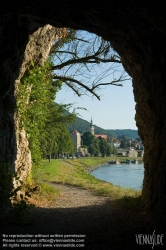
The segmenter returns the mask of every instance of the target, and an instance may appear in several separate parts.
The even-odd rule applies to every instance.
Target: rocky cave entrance
[[[144,163],[145,167],[145,175],[143,189],[143,199],[146,205],[148,211],[153,213],[160,226],[164,228],[166,220],[165,212],[166,204],[166,169],[165,165],[166,147],[166,142],[165,138],[166,130],[165,122],[166,101],[165,94],[166,90],[165,79],[165,20],[164,5],[156,6],[154,5],[148,6],[130,1],[125,1],[122,3],[115,1],[106,1],[102,4],[97,2],[94,7],[94,2],[85,1],[82,7],[78,1],[67,2],[69,1],[55,2],[50,0],[39,6],[35,1],[29,1],[26,5],[23,1],[19,3],[14,0],[10,6],[4,1],[0,12],[1,24],[0,32],[1,36],[0,53],[1,53],[0,62],[1,66],[0,73],[1,88],[0,127],[0,148],[1,146],[0,158],[2,163],[9,164],[14,168],[14,163],[17,153],[17,147],[14,120],[14,112],[15,104],[14,91],[15,93],[14,82],[18,77],[26,45],[30,36],[38,27],[48,23],[56,27],[70,27],[76,29],[84,29],[99,35],[110,41],[112,46],[120,54],[125,69],[133,79],[134,96],[136,103],[136,120],[139,133],[145,147]]]

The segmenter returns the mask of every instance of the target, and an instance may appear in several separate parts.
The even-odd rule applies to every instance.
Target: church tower
[[[94,128],[92,119],[91,117],[90,127],[90,131],[94,136]]]

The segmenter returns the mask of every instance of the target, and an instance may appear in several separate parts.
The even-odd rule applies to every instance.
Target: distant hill
[[[102,128],[95,125],[94,126],[95,130],[95,134],[106,134],[111,137],[116,137],[124,135],[128,138],[134,139],[138,137],[138,132],[137,130],[127,129],[114,129],[116,130],[108,129],[106,130]],[[78,117],[77,117],[75,122],[70,126],[68,128],[69,132],[71,132],[75,129],[80,133],[82,134],[88,131],[89,131],[90,126],[90,122],[87,121]]]
[[[69,127],[68,128],[71,133],[75,128],[79,133],[81,133],[82,134],[88,131],[89,131],[90,126],[90,122],[89,122],[78,117],[77,117],[75,122]],[[94,126],[95,130],[95,134],[106,134],[111,137],[115,136],[114,134],[107,130],[101,128],[95,125]]]
[[[131,139],[135,139],[139,137],[138,132],[138,130],[126,129],[117,129],[113,130],[111,129],[106,130],[110,133],[115,134],[116,137],[124,135],[128,138]]]

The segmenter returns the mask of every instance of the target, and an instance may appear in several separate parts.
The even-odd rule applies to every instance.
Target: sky
[[[131,81],[126,81],[123,85],[123,87],[114,86],[110,86],[100,91],[101,94],[101,98],[100,102],[96,97],[91,97],[86,95],[79,98],[72,90],[65,86],[57,93],[55,102],[60,103],[66,104],[70,103],[74,103],[74,107],[82,107],[88,110],[78,110],[80,115],[79,117],[90,122],[92,116],[92,118],[94,125],[98,126],[104,129],[137,129],[135,119],[134,120],[135,114],[135,105],[132,85]]]
[[[90,122],[92,117],[94,125],[98,126],[104,129],[137,129],[135,119],[134,120],[135,114],[135,105],[133,92],[132,81],[128,80],[122,83],[124,87],[110,85],[106,87],[101,87],[99,91],[97,92],[100,96],[101,100],[100,101],[94,96],[90,96],[90,94],[83,95],[79,97],[68,87],[64,83],[61,90],[57,92],[55,102],[64,104],[73,103],[73,107],[81,107],[87,109],[87,110],[80,109],[76,111],[81,115],[79,117],[85,120]],[[101,73],[103,69],[107,69],[106,68],[105,64],[104,67],[100,67],[93,69],[93,74],[86,78],[88,82],[93,81],[98,73]],[[102,79],[101,82],[109,82],[120,75],[123,69],[122,67],[115,74],[111,75],[106,75],[105,79]],[[84,34],[86,38],[90,40],[89,35],[88,36]],[[85,83],[86,79],[80,79]],[[68,73],[72,76],[72,71]],[[83,76],[77,75],[78,78]],[[72,112],[73,108],[69,111]]]

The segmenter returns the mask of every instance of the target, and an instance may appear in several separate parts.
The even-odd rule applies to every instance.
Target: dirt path
[[[64,185],[53,183],[49,184],[60,190],[61,194],[53,203],[51,206],[37,207],[33,208],[30,213],[29,218],[30,223],[15,225],[9,223],[1,227],[1,232],[4,234],[48,234],[53,235],[57,234],[62,235],[84,235],[85,237],[81,238],[86,241],[80,244],[86,245],[83,247],[78,247],[82,249],[99,249],[104,250],[111,249],[142,249],[143,246],[136,244],[136,239],[135,234],[142,233],[148,233],[147,225],[144,214],[138,211],[136,212],[131,212],[116,208],[112,204],[108,197],[95,196],[91,191],[68,185]],[[151,246],[146,246],[146,249],[151,249]],[[60,247],[55,247],[58,249],[63,249]],[[73,249],[71,247],[67,249]]]
[[[95,196],[94,196],[90,190],[83,189],[69,185],[65,185],[53,183],[51,183],[49,184],[59,190],[61,194],[60,196],[56,198],[56,200],[54,204],[54,207],[59,208],[79,208],[89,206],[102,205],[106,203],[109,199],[109,197]]]

